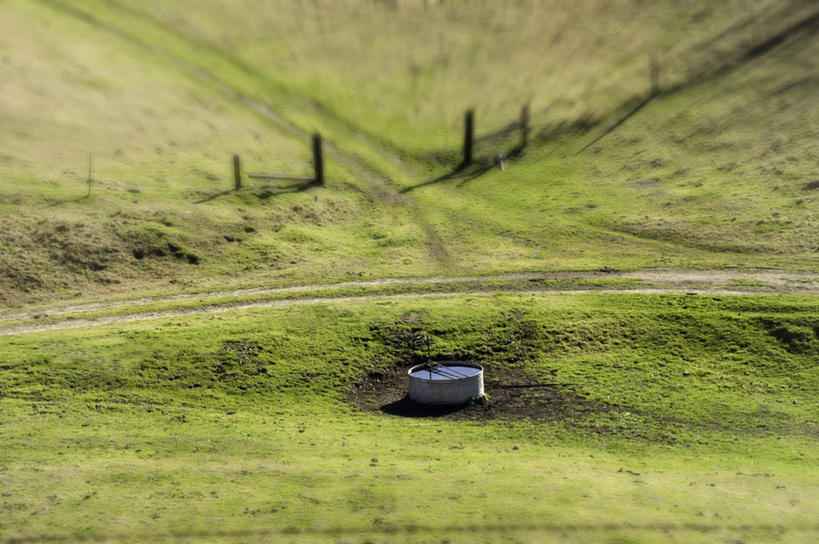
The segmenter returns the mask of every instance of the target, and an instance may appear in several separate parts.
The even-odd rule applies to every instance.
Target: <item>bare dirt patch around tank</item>
[[[348,401],[364,411],[374,412],[378,411],[395,416],[416,418],[439,417],[451,419],[474,420],[505,418],[517,419],[570,420],[584,417],[592,413],[617,411],[616,407],[592,401],[571,390],[571,386],[554,383],[539,383],[517,369],[496,370],[486,366],[484,388],[488,398],[454,406],[432,406],[419,404],[409,399],[407,369],[400,367],[388,372],[371,372],[351,387],[347,395]]]

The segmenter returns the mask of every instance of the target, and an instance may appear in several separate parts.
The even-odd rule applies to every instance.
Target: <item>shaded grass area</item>
[[[598,295],[533,297],[509,294],[486,301],[463,297],[449,300],[352,303],[198,316],[84,330],[1,338],[0,381],[0,477],[4,482],[0,528],[5,539],[134,539],[152,533],[167,541],[261,540],[277,535],[297,542],[330,539],[413,541],[433,535],[459,542],[473,537],[465,528],[485,533],[488,541],[537,541],[554,534],[568,541],[666,540],[696,542],[730,538],[753,542],[802,542],[815,537],[817,422],[819,308],[814,297],[715,297]],[[420,331],[431,335],[433,358],[475,360],[486,366],[488,388],[506,388],[508,399],[490,394],[491,418],[477,410],[437,417],[399,417],[379,408],[404,396],[398,387],[351,404],[349,399],[426,357],[426,350],[412,340]],[[549,383],[547,391],[513,386]],[[429,515],[436,508],[446,508],[447,520]]]

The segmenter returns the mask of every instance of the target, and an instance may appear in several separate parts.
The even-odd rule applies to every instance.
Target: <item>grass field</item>
[[[0,544],[55,542],[399,542],[812,543],[819,537],[819,301],[819,92],[819,10],[811,0],[644,1],[330,0],[264,2],[260,0],[0,0]],[[405,370],[426,357],[413,338],[430,334],[433,359],[471,359],[485,366],[488,401],[451,412],[418,412],[406,403]],[[532,129],[527,150],[496,169],[492,158],[518,143],[519,133],[480,139],[474,164],[459,170],[463,114],[474,107],[479,137],[513,123],[528,103]],[[310,136],[316,131],[326,140],[326,186],[249,180],[260,172],[311,175]],[[233,191],[232,155],[241,155],[245,187]]]
[[[719,6],[657,3],[637,9],[632,3],[525,3],[507,8],[426,3],[294,3],[190,3],[5,1],[1,48],[7,72],[0,101],[6,139],[0,162],[3,221],[2,295],[6,305],[48,299],[241,282],[283,284],[325,278],[478,274],[510,271],[657,267],[711,268],[728,266],[816,269],[816,216],[816,15],[812,2],[737,2]],[[504,172],[475,168],[431,184],[457,164],[463,110],[475,106],[480,135],[516,119],[524,102],[532,103],[532,148]],[[301,176],[310,172],[309,133],[321,130],[330,144],[327,187],[306,189],[252,183],[244,191],[232,192],[230,156],[239,153],[246,172],[276,171]],[[657,57],[662,92],[649,99],[648,58]],[[94,152],[94,184],[86,197],[88,152]]]
[[[557,538],[568,541],[809,542],[816,537],[817,480],[816,451],[819,337],[817,301],[796,297],[709,297],[611,295],[499,296],[488,305],[482,298],[338,304],[193,317],[102,328],[3,338],[2,407],[2,532],[7,542],[110,540],[403,542],[422,541],[529,541]],[[490,404],[445,417],[407,418],[390,409],[401,396],[384,389],[391,375],[424,356],[406,340],[417,330],[433,336],[433,358],[474,358],[485,364]],[[505,387],[528,384],[532,386],[511,398],[504,395]]]

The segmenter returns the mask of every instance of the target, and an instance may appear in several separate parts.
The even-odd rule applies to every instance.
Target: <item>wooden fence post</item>
[[[313,155],[314,163],[314,179],[316,184],[320,185],[324,185],[323,147],[322,138],[319,133],[315,133],[312,138]]]
[[[240,190],[242,182],[241,178],[241,174],[240,161],[239,155],[234,155],[233,158],[234,178],[235,186],[235,190]]]
[[[528,103],[521,108],[520,128],[521,132],[520,151],[522,154],[528,146],[528,138],[530,129],[529,127],[530,113]]]
[[[470,165],[473,161],[474,124],[474,110],[471,109],[466,111],[465,117],[464,132],[463,160],[461,164],[462,168]]]

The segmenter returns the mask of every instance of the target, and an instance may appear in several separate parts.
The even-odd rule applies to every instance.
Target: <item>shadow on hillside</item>
[[[287,185],[267,186],[240,189],[239,191],[231,190],[221,191],[201,199],[194,202],[194,204],[202,204],[223,196],[238,192],[250,192],[259,199],[264,200],[281,195],[306,191],[316,184],[312,181],[300,182]]]
[[[207,202],[215,199],[221,196],[227,195],[235,191],[228,190],[226,191],[222,191],[194,202],[195,204],[199,204]]]
[[[86,200],[90,199],[90,196],[86,194],[80,197],[69,199],[62,200],[58,201],[52,203],[47,206],[49,208],[58,206],[64,204],[80,202]]]
[[[575,154],[578,155],[582,153],[614,131],[639,112],[656,97],[657,97],[659,93],[652,93],[642,99],[635,105],[628,110],[625,114],[620,117],[609,127],[603,132],[588,143]]]
[[[426,405],[419,404],[411,400],[407,395],[399,400],[381,406],[380,410],[385,413],[398,416],[415,418],[422,417],[438,417],[457,412],[468,406],[468,404],[454,405],[444,405],[440,406]]]
[[[254,189],[254,195],[260,199],[265,199],[286,194],[301,192],[308,190],[316,184],[312,181],[303,182],[280,186],[270,186]]]
[[[466,167],[460,166],[441,176],[401,190],[400,193],[405,194],[417,189],[443,182],[457,179],[461,180],[457,187],[461,187],[467,183],[483,175],[493,168],[494,164],[480,163],[476,163]]]

